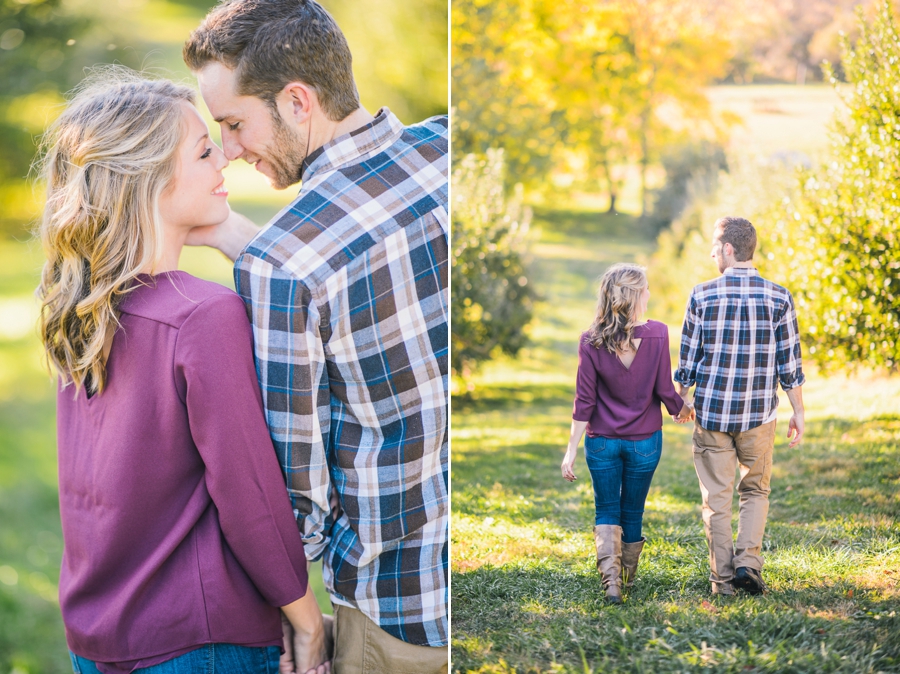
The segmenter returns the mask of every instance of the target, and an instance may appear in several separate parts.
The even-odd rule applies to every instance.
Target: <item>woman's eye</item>
[[[201,159],[203,159],[208,158],[211,154],[211,148],[207,148],[203,154],[201,155]]]
[[[228,124],[230,130],[232,131],[236,131],[239,126],[239,124],[241,123],[237,122],[233,124]]]

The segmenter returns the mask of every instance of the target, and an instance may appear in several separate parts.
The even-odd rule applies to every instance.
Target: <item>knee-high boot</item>
[[[640,541],[629,543],[622,543],[622,578],[626,588],[630,588],[633,586],[640,557],[646,538],[642,537]]]
[[[617,525],[596,525],[594,529],[594,537],[597,556],[597,568],[601,576],[602,583],[606,591],[606,598],[608,602],[617,604],[621,602],[621,582],[622,528]]]

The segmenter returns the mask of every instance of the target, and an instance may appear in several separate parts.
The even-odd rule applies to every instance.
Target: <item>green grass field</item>
[[[648,498],[644,532],[648,539],[635,587],[622,607],[606,606],[594,562],[592,489],[581,449],[576,469],[577,483],[564,482],[559,470],[570,426],[579,333],[589,324],[594,304],[594,282],[610,262],[640,259],[653,248],[627,215],[609,217],[590,212],[537,211],[535,223],[542,233],[534,248],[534,282],[542,296],[532,329],[532,344],[518,359],[492,362],[476,378],[473,392],[453,399],[452,492],[452,669],[456,672],[745,672],[900,672],[900,530],[900,381],[868,376],[826,379],[810,372],[804,390],[808,423],[806,439],[799,449],[789,450],[784,436],[790,408],[784,398],[780,407],[764,573],[771,590],[766,596],[715,600],[709,593],[707,552],[700,514],[700,494],[691,459],[690,428],[665,421],[663,457]],[[677,348],[679,325],[670,326],[673,349]]]
[[[58,582],[62,543],[59,519],[56,466],[55,385],[41,363],[41,349],[36,335],[37,305],[33,296],[42,263],[42,252],[23,230],[19,240],[0,240],[0,523],[0,674],[60,674],[71,671],[58,604]],[[228,169],[228,182],[238,185],[239,199],[231,199],[232,206],[262,224],[291,196],[289,192],[275,193],[247,168],[237,164]],[[180,266],[195,275],[233,287],[230,263],[215,250],[185,249]],[[321,566],[315,564],[310,578],[323,611],[332,611],[321,577]]]

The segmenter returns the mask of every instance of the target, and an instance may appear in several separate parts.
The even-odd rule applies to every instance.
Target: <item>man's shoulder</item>
[[[447,115],[438,115],[426,119],[418,123],[405,127],[406,131],[416,138],[420,138],[424,142],[428,142],[437,139],[442,139],[445,143],[449,138],[449,119]]]

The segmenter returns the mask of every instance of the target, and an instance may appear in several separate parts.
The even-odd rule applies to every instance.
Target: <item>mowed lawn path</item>
[[[548,210],[536,213],[535,223],[541,230],[532,279],[542,297],[532,329],[533,345],[516,359],[490,363],[480,374],[470,395],[454,395],[452,426],[452,672],[848,672],[900,672],[900,384],[897,378],[825,378],[811,372],[804,393],[808,406],[806,439],[799,449],[789,450],[784,436],[791,409],[784,398],[780,409],[764,570],[771,591],[764,597],[713,598],[709,593],[707,550],[700,517],[699,490],[691,458],[690,427],[665,422],[663,457],[648,498],[644,533],[648,539],[635,587],[622,607],[605,606],[594,562],[592,489],[580,448],[576,484],[563,481],[559,469],[571,419],[577,339],[592,318],[596,279],[611,262],[636,260],[651,252],[652,244],[628,217]],[[671,325],[672,347],[675,356],[680,325]]]

